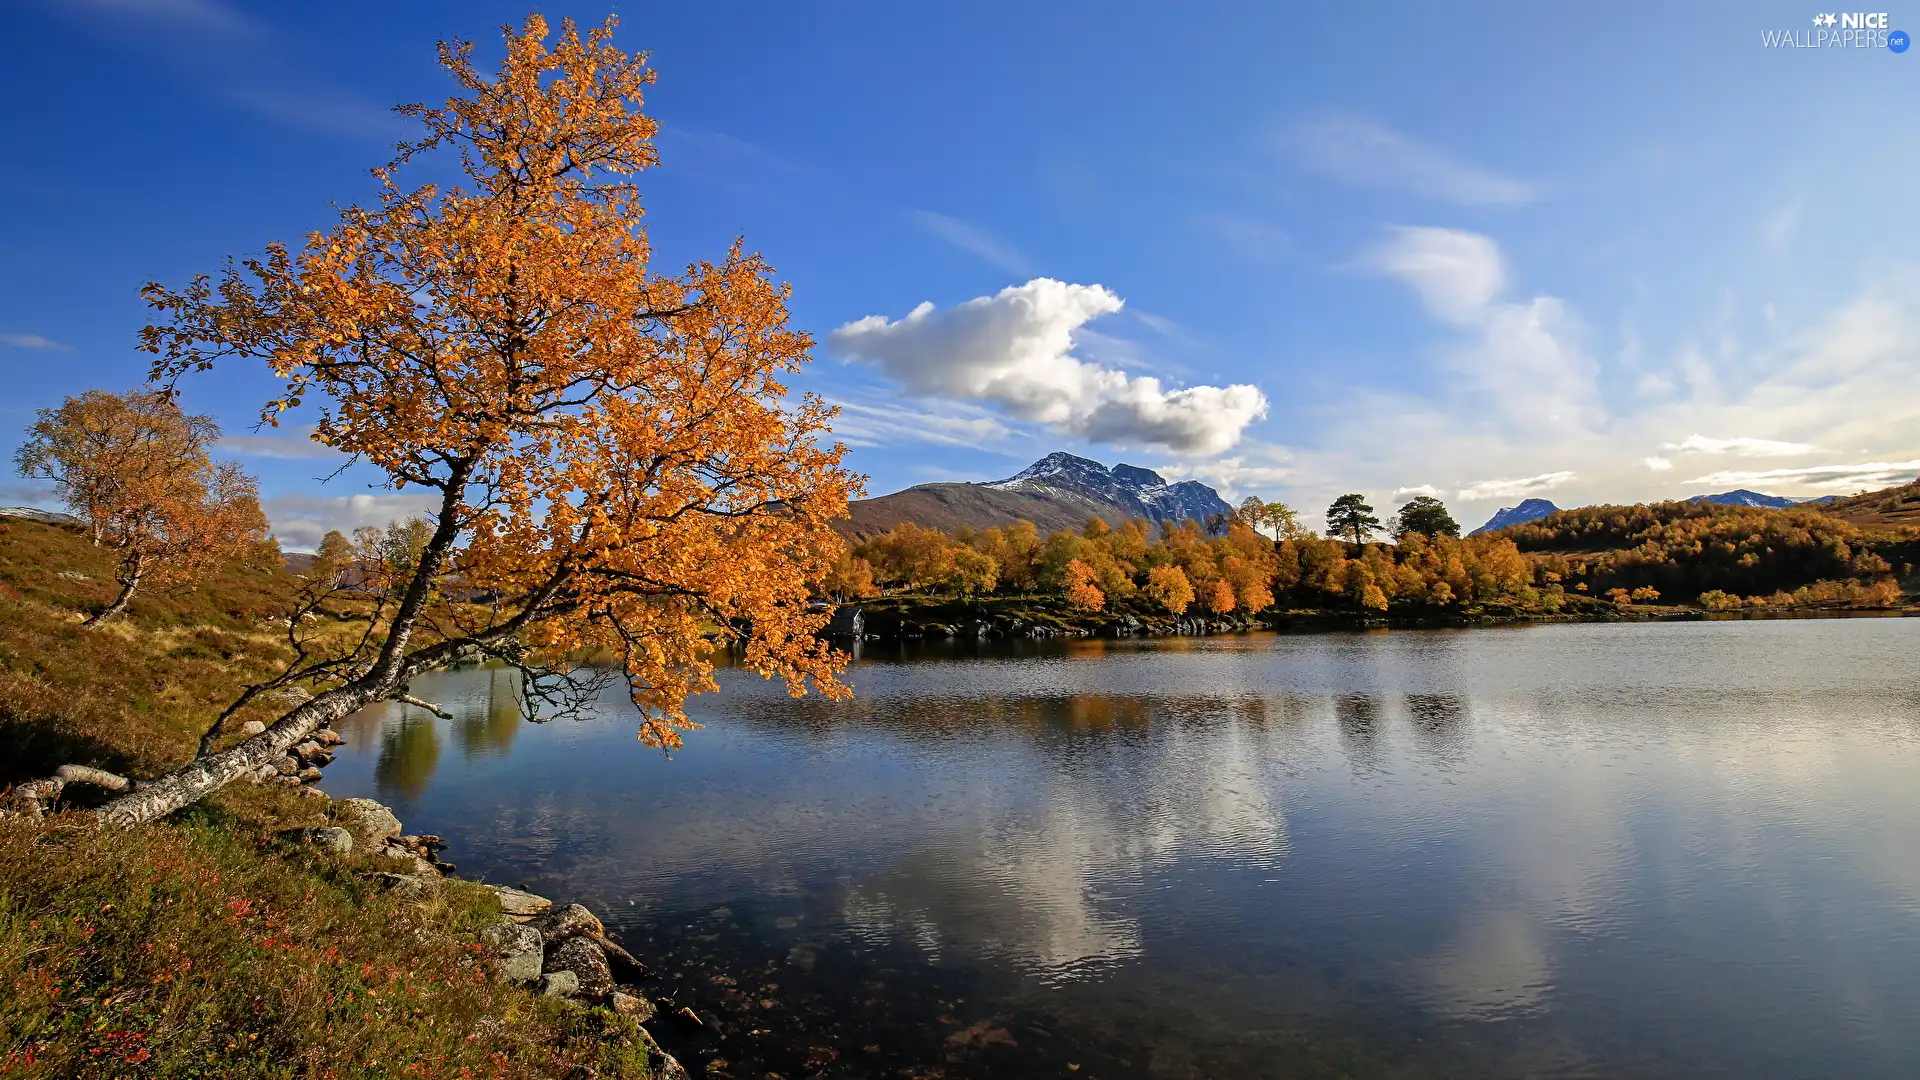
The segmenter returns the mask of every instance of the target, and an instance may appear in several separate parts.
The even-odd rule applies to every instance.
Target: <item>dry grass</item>
[[[365,876],[379,859],[328,859],[280,837],[285,829],[325,824],[325,804],[281,789],[237,785],[166,822],[126,831],[102,831],[75,814],[36,821],[0,818],[0,1078],[240,1077],[249,1078],[499,1077],[644,1077],[647,1071],[628,1024],[607,1012],[541,999],[497,981],[478,949],[477,931],[499,913],[491,892],[453,882],[426,905],[378,892]],[[189,761],[202,730],[240,690],[286,654],[270,619],[284,608],[295,581],[276,566],[236,566],[195,592],[137,598],[123,621],[84,631],[77,620],[111,594],[111,558],[70,529],[0,520],[0,785],[74,762],[146,777]],[[236,718],[272,720],[278,709],[265,704]]]

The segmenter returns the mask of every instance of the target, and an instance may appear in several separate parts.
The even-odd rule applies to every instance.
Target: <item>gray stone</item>
[[[536,923],[550,946],[574,937],[602,938],[605,933],[603,924],[591,911],[579,904],[570,904],[553,909],[539,918]]]
[[[581,989],[577,975],[571,971],[552,971],[539,977],[539,993],[548,996],[573,997],[580,995]]]
[[[380,873],[373,876],[391,892],[405,899],[423,901],[433,896],[438,890],[442,880],[437,875],[432,876],[385,873]]]
[[[532,926],[508,923],[490,927],[483,931],[482,938],[493,950],[505,979],[516,982],[535,982],[541,975],[545,943],[542,934]]]
[[[240,732],[243,736],[250,737],[262,734],[266,731],[266,726],[263,722],[256,720],[245,722],[240,728]]]
[[[609,1004],[615,1013],[632,1020],[638,1024],[644,1024],[656,1015],[657,1009],[653,1002],[644,996],[615,990],[611,995]]]
[[[317,787],[303,786],[295,790],[297,795],[311,799],[317,799],[323,801],[330,801],[330,796],[326,793]]]
[[[582,937],[573,937],[563,941],[549,951],[546,962],[547,972],[571,972],[577,976],[580,993],[597,1000],[613,990],[614,983],[605,952],[593,940]]]
[[[487,885],[499,899],[503,913],[519,921],[527,921],[551,908],[553,903],[546,898],[533,894],[501,885]]]
[[[355,798],[340,801],[336,805],[336,818],[353,833],[357,843],[369,850],[379,850],[388,838],[399,835],[402,830],[401,824],[389,808],[371,799]]]
[[[342,857],[350,855],[354,848],[354,838],[348,830],[338,827],[328,827],[311,830],[309,837],[313,844],[329,854]]]
[[[316,767],[309,766],[302,769],[296,774],[298,779],[304,784],[317,783],[324,778],[321,770]]]

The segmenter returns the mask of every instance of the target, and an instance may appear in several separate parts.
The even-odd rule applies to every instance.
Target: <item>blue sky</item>
[[[616,4],[543,6],[548,16],[621,17],[621,43],[654,53],[662,167],[644,176],[652,234],[666,265],[720,252],[739,234],[795,285],[794,317],[821,342],[804,385],[845,405],[840,429],[875,494],[930,480],[1000,478],[1054,448],[1138,464],[1317,510],[1351,489],[1386,507],[1418,490],[1438,493],[1469,523],[1532,494],[1566,505],[1673,497],[1740,486],[1799,496],[1874,488],[1920,475],[1920,227],[1915,226],[1920,55],[1877,48],[1765,49],[1763,29],[1808,31],[1820,9],[1793,4],[1250,5]],[[333,206],[369,196],[367,172],[407,130],[385,107],[447,95],[432,42],[466,36],[487,52],[524,3],[243,4],[229,0],[46,0],[0,8],[7,113],[0,182],[0,442],[10,453],[33,412],[87,388],[137,385],[144,280],[172,283],[330,222]],[[190,383],[188,404],[222,420],[289,544],[409,509],[358,471],[319,484],[335,464],[298,440],[248,430],[268,383],[232,369]],[[46,500],[9,478],[6,502]]]

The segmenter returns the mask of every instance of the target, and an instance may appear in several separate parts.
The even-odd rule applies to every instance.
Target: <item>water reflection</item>
[[[724,694],[695,703],[702,730],[671,761],[638,745],[619,694],[596,720],[523,728],[507,672],[458,671],[414,687],[456,713],[450,723],[390,705],[353,719],[329,790],[404,798],[407,826],[451,837],[462,868],[604,905],[618,925],[674,941],[719,908],[774,956],[866,957],[911,983],[965,970],[998,980],[969,994],[986,1014],[1038,1009],[1077,1052],[1112,1048],[1101,1076],[1909,1075],[1920,1071],[1920,1035],[1902,1019],[1920,1006],[1920,837],[1910,827],[1920,772],[1920,620],[1874,620],[1129,641],[884,646],[853,666],[854,701],[797,700],[738,671],[723,672]],[[963,1057],[940,1064],[950,1077],[1026,1074]],[[823,964],[779,977],[790,986],[829,978]]]

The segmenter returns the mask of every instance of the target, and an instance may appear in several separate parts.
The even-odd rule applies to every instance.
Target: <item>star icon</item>
[[[1824,13],[1815,16],[1812,21],[1814,25],[1818,26],[1831,27],[1837,22],[1835,15],[1828,13]]]

